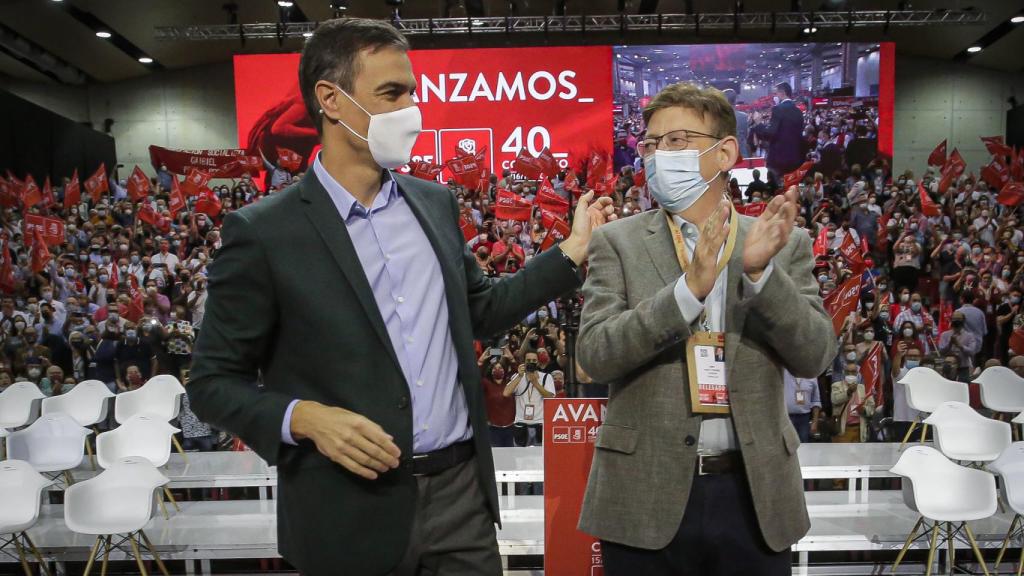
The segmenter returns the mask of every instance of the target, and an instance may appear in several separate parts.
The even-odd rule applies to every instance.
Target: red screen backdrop
[[[488,168],[497,173],[509,167],[523,146],[536,157],[546,146],[564,168],[571,157],[580,161],[591,148],[610,151],[612,132],[612,50],[610,46],[411,51],[410,55],[418,84],[417,96],[423,117],[423,133],[413,150],[413,159],[441,163],[454,157],[457,147],[477,153],[486,147]],[[298,54],[237,55],[234,62],[239,146],[276,160],[276,145],[291,149],[308,158],[317,144],[316,132],[308,118],[298,90]]]

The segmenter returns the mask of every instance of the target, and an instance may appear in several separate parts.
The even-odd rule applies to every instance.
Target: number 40
[[[550,135],[546,128],[540,126],[536,126],[529,129],[526,139],[525,145],[532,156],[537,156],[546,148],[550,148]],[[514,128],[514,129],[501,147],[501,151],[505,153],[516,154],[524,147],[523,136],[524,127],[520,126]],[[537,136],[540,136],[540,145],[537,147]]]

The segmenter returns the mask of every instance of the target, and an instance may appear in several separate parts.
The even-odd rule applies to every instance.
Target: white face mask
[[[367,142],[372,157],[379,166],[386,169],[395,169],[404,165],[410,161],[412,149],[422,129],[422,118],[419,108],[415,105],[391,112],[371,114],[339,86],[335,85],[341,93],[347,97],[370,118],[366,137],[359,134],[341,120],[329,119],[348,129],[353,135]]]
[[[701,176],[699,159],[702,155],[716,147],[721,141],[720,139],[716,144],[701,152],[696,150],[688,149],[676,151],[657,150],[644,158],[645,171],[648,175],[648,185],[652,194],[662,207],[673,213],[684,211],[693,205],[711,185]],[[713,179],[722,172],[718,171]]]

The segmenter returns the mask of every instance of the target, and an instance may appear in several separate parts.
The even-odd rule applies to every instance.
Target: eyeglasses
[[[684,130],[672,131],[660,136],[655,136],[647,135],[637,143],[637,153],[642,156],[653,154],[664,142],[662,149],[668,151],[679,151],[687,148],[693,138],[701,137],[719,139],[721,137],[692,130]]]

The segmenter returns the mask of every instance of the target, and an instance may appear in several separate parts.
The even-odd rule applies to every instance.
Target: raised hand
[[[699,300],[703,301],[714,287],[718,274],[718,261],[720,250],[728,235],[729,229],[727,221],[731,211],[731,204],[729,200],[723,199],[717,208],[702,224],[692,260],[686,271],[686,283],[692,294]]]
[[[784,195],[776,196],[748,230],[743,250],[743,259],[744,273],[756,282],[771,260],[787,243],[798,211],[798,189],[794,186],[788,189]]]
[[[586,253],[593,230],[608,222],[616,219],[615,210],[611,198],[605,197],[594,199],[594,192],[590,191],[580,197],[574,213],[573,225],[570,236],[558,246],[578,265],[586,259]]]

